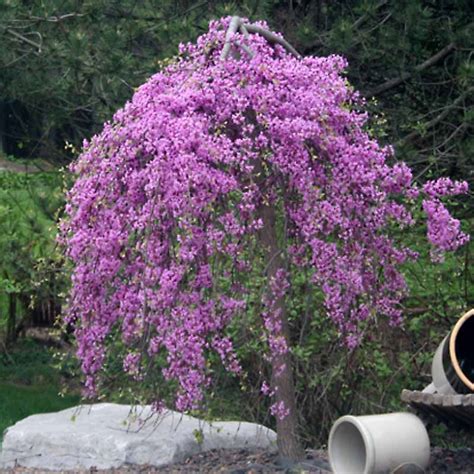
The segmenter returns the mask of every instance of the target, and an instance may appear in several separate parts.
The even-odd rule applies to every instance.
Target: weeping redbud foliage
[[[177,387],[175,405],[180,411],[198,408],[212,377],[206,359],[215,351],[228,371],[238,374],[242,370],[227,327],[246,311],[252,287],[245,282],[254,264],[250,250],[264,227],[259,209],[264,205],[277,208],[282,220],[279,239],[287,265],[265,282],[279,298],[286,295],[292,285],[290,268],[310,269],[311,284],[324,294],[324,310],[350,348],[360,341],[362,324],[376,315],[388,317],[394,325],[401,320],[400,302],[408,290],[399,267],[416,253],[395,243],[390,230],[412,226],[414,203],[422,204],[428,219],[428,237],[436,253],[455,250],[469,239],[441,202],[442,197],[466,192],[468,185],[444,179],[417,188],[407,165],[394,161],[392,148],[379,145],[366,131],[367,115],[361,112],[362,100],[342,76],[347,61],[339,56],[299,58],[258,34],[233,34],[231,53],[224,61],[221,57],[230,18],[211,22],[209,31],[192,44],[182,45],[177,58],[138,89],[132,98],[85,147],[72,169],[78,178],[69,193],[61,234],[74,268],[67,320],[73,322],[88,395],[96,394],[107,350],[107,337],[118,332],[127,351],[122,362],[124,371],[139,380],[153,358],[164,357],[162,376]],[[267,359],[289,350],[288,341],[274,335],[279,333],[279,318],[269,313],[268,295],[262,297],[261,330],[266,338]]]

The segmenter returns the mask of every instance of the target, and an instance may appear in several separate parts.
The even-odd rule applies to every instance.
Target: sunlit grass
[[[79,395],[60,395],[61,386],[59,369],[54,366],[54,361],[51,349],[31,340],[26,339],[20,341],[6,353],[0,354],[0,440],[4,430],[18,421],[33,414],[58,411],[78,404],[80,399]]]
[[[67,395],[63,397],[58,394],[59,388],[55,386],[37,385],[27,386],[0,382],[0,433],[3,433],[6,428],[14,424],[18,421],[28,416],[35,414],[51,412],[55,412],[78,404],[79,400],[78,396]]]

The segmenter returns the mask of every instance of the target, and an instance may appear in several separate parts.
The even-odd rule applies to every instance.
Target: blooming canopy
[[[164,353],[167,363],[162,369],[165,379],[177,382],[176,406],[180,411],[197,407],[203,398],[202,388],[211,382],[205,357],[215,350],[228,370],[238,373],[241,369],[226,327],[247,308],[248,287],[237,278],[222,279],[222,271],[244,276],[254,264],[248,248],[262,230],[261,206],[273,206],[284,223],[279,240],[288,266],[311,268],[311,283],[323,291],[326,315],[337,325],[349,345],[357,344],[359,324],[376,314],[385,315],[395,323],[401,318],[399,303],[407,287],[398,267],[414,254],[409,249],[397,247],[388,232],[393,225],[404,227],[414,223],[408,204],[421,193],[412,182],[411,170],[403,163],[392,164],[393,150],[379,145],[365,130],[367,116],[359,111],[361,100],[342,75],[347,62],[340,56],[298,58],[260,35],[235,33],[231,39],[233,54],[224,60],[220,59],[230,18],[211,22],[209,32],[181,48],[179,57],[137,90],[133,97],[85,147],[72,169],[78,177],[69,195],[61,234],[73,265],[72,287],[67,318],[75,324],[78,349],[89,393],[93,393],[104,362],[107,337],[118,328],[129,351],[123,361],[124,370],[139,379],[147,360]],[[424,186],[429,239],[442,250],[454,250],[468,239],[440,201],[441,197],[467,191],[465,184],[442,180]],[[268,333],[269,353],[288,350],[286,342],[272,336],[279,319],[262,312],[263,328]],[[281,268],[268,283],[281,298],[291,284],[288,268]]]

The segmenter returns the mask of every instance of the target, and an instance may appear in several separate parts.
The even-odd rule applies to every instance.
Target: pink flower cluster
[[[469,240],[469,236],[460,230],[461,224],[459,220],[453,218],[440,199],[442,197],[467,193],[468,189],[467,182],[454,182],[448,178],[442,178],[426,183],[423,188],[423,190],[427,197],[423,200],[423,208],[428,218],[428,238],[433,246],[432,257],[435,261],[443,261],[443,252],[454,250],[463,245]]]
[[[203,399],[203,389],[212,382],[207,357],[214,350],[228,370],[237,373],[241,370],[226,328],[247,306],[245,277],[253,264],[247,248],[263,225],[257,211],[262,204],[284,202],[289,264],[312,269],[312,283],[324,291],[327,312],[351,346],[357,344],[360,324],[378,312],[397,322],[400,317],[399,303],[407,288],[397,267],[412,255],[408,249],[397,248],[388,234],[389,225],[411,226],[413,219],[403,200],[416,194],[409,168],[405,164],[388,165],[393,150],[382,147],[364,131],[366,116],[357,111],[358,98],[341,74],[347,63],[341,56],[295,58],[259,35],[234,35],[236,54],[223,61],[220,56],[230,18],[210,23],[210,30],[195,43],[181,46],[179,59],[145,83],[84,150],[72,168],[78,179],[70,192],[61,234],[74,267],[68,317],[74,323],[88,394],[95,393],[106,354],[107,338],[118,327],[129,353],[123,362],[124,370],[137,378],[150,359],[164,354],[167,362],[162,374],[179,385],[175,406],[181,410],[197,408]],[[453,250],[467,239],[436,197],[447,190],[464,191],[463,185],[425,186],[430,240],[444,250]],[[287,351],[286,341],[269,337],[270,351]],[[279,318],[264,313],[264,330],[274,331]],[[251,59],[237,45],[245,44],[256,53]]]

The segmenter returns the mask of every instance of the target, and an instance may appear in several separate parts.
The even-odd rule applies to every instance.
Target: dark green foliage
[[[4,47],[0,55],[0,82],[3,86],[0,96],[3,106],[6,152],[26,156],[41,156],[61,161],[71,159],[71,153],[63,148],[69,141],[77,146],[106,120],[110,119],[112,113],[126,101],[137,87],[159,67],[159,60],[175,54],[180,41],[189,40],[207,27],[208,15],[207,1],[197,5],[190,1],[171,2],[99,1],[91,0],[79,3],[71,0],[59,4],[55,1],[29,2],[13,0],[0,5],[0,38]]]
[[[420,176],[447,174],[472,181],[473,72],[472,55],[474,34],[472,19],[474,9],[470,1],[414,1],[358,0],[348,2],[255,0],[202,2],[189,0],[154,2],[115,1],[57,2],[53,1],[31,2],[11,0],[0,6],[0,38],[4,46],[0,53],[0,117],[0,133],[7,151],[24,156],[38,155],[55,160],[71,159],[71,148],[63,149],[68,142],[79,148],[82,137],[88,137],[132,95],[133,91],[161,66],[160,61],[177,53],[178,44],[193,39],[206,29],[210,19],[233,14],[267,20],[272,28],[281,32],[304,55],[342,54],[349,59],[348,79],[371,101],[371,110],[387,123],[385,140],[397,146],[397,157],[408,161]]]
[[[61,273],[61,257],[57,251],[55,242],[57,213],[63,202],[62,177],[59,172],[48,172],[31,174],[0,171],[0,340],[4,340],[6,334],[10,342],[14,340],[20,331],[35,319],[41,324],[53,321],[60,304],[59,293],[65,290],[65,280]],[[16,308],[12,315],[12,307]]]

